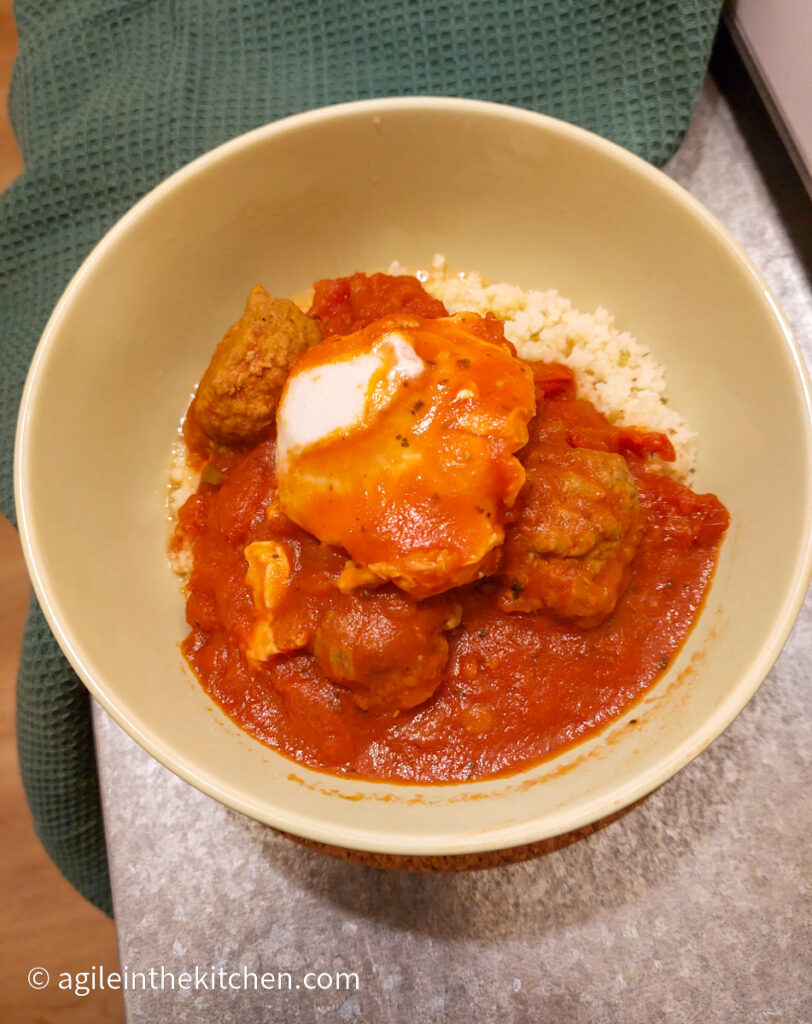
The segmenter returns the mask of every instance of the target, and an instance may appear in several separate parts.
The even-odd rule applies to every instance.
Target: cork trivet
[[[375,853],[355,850],[318,842],[277,830],[283,836],[303,846],[326,854],[332,857],[385,870],[413,872],[455,872],[479,870],[518,863],[549,854],[588,837],[618,820],[643,802],[644,797],[629,806],[582,828],[561,835],[506,849],[467,854],[432,856],[423,856]]]

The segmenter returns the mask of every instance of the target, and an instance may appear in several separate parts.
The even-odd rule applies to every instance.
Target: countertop
[[[624,816],[587,838],[535,860],[481,872],[440,875],[384,872],[310,851],[208,798],[171,774],[136,745],[97,705],[94,717],[121,961],[128,972],[157,972],[124,994],[130,1023],[363,1021],[377,1024],[498,1022],[728,1024],[812,1019],[809,958],[810,918],[804,891],[810,880],[810,726],[808,685],[812,672],[812,601],[808,600],[789,641],[764,685],[728,730],[699,758]],[[666,170],[719,217],[764,272],[809,358],[812,354],[812,296],[803,266],[764,177],[763,152],[756,163],[726,101],[709,78],[686,139]],[[180,974],[197,970],[207,987],[181,988]],[[279,989],[262,989],[263,971]]]

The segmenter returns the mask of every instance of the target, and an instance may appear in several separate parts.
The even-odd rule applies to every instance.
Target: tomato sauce
[[[513,772],[551,756],[602,728],[640,698],[666,669],[685,640],[701,608],[729,519],[725,508],[713,494],[699,495],[664,474],[650,454],[674,458],[664,435],[613,427],[593,406],[577,397],[571,370],[552,364],[534,365],[540,416],[560,424],[570,445],[615,452],[624,456],[637,485],[646,523],[631,569],[630,583],[612,615],[600,625],[585,629],[546,613],[504,613],[494,599],[495,584],[487,579],[455,590],[463,609],[462,624],[449,634],[450,653],[439,688],[426,703],[393,716],[364,712],[344,689],[329,682],[310,653],[300,650],[261,664],[250,663],[243,652],[255,616],[252,593],[246,581],[245,545],[286,534],[298,543],[301,554],[296,586],[339,577],[347,553],[317,542],[293,524],[265,514],[276,495],[272,437],[247,450],[220,451],[211,462],[216,471],[182,507],[178,524],[192,546],[194,561],[187,602],[188,635],[182,650],[206,691],[241,728],[298,762],[333,773],[372,779],[431,782],[461,781]],[[403,297],[354,292],[346,280],[317,285],[316,302],[323,319],[342,330],[354,329],[392,309]],[[407,300],[420,305],[419,316],[444,315],[442,306],[430,313],[415,289],[405,290]]]
[[[369,274],[357,273],[345,278],[321,280],[315,283],[313,302],[308,314],[321,325],[324,337],[335,335],[345,335],[362,328],[374,321],[390,314],[408,313],[434,319],[448,314],[444,304],[428,294],[417,279],[408,275],[393,276],[381,273]]]

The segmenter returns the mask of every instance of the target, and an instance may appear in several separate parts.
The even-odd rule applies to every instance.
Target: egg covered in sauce
[[[532,373],[488,321],[472,313],[432,319],[410,315],[388,316],[348,335],[330,338],[310,348],[294,365],[283,392],[277,415],[276,467],[280,507],[289,518],[323,542],[346,549],[350,557],[338,585],[344,590],[391,581],[417,598],[429,597],[492,573],[504,534],[505,520],[525,481],[525,472],[515,453],[528,442],[528,424],[536,409]]]

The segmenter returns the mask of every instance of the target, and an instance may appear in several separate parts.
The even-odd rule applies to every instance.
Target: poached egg
[[[289,518],[325,543],[345,548],[350,557],[338,584],[343,590],[391,581],[418,599],[440,593],[493,571],[504,536],[505,517],[525,481],[524,470],[514,454],[527,442],[527,426],[536,409],[532,374],[490,320],[466,313],[433,320],[405,314],[385,317],[351,334],[325,339],[304,353],[289,375],[277,410],[277,477],[280,507]]]

